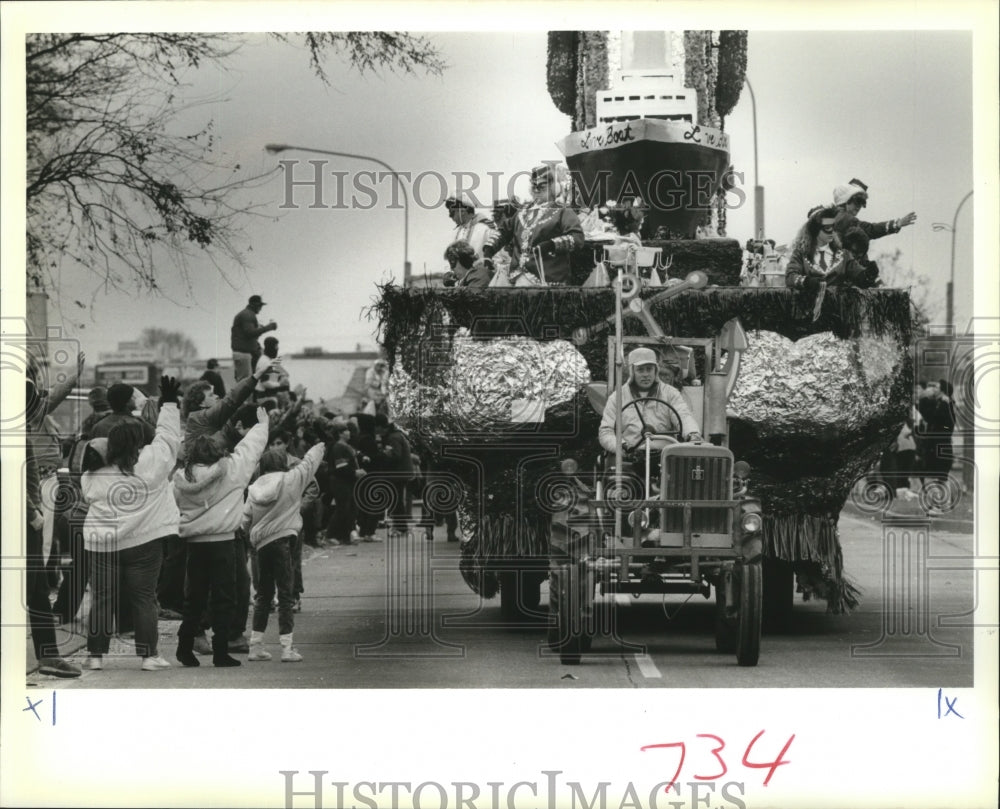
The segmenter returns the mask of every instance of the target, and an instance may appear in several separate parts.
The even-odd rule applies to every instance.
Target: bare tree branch
[[[228,284],[233,273],[245,271],[247,242],[243,229],[248,216],[258,215],[259,207],[240,194],[263,179],[225,161],[211,119],[190,131],[181,127],[196,108],[220,99],[183,99],[192,72],[209,65],[220,71],[244,42],[236,35],[167,33],[47,34],[26,37],[27,167],[26,182],[28,285],[52,290],[64,264],[94,273],[105,289],[133,287],[162,294],[162,278],[169,272],[190,287],[190,260],[207,256]],[[311,32],[300,34],[272,34],[276,40],[308,50],[310,67],[325,84],[331,83],[326,64],[328,56],[338,56],[362,73],[387,70],[413,74],[419,69],[438,75],[445,67],[435,47],[424,37],[384,32]]]

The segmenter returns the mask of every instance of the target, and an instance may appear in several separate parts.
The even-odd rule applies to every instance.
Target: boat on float
[[[596,92],[597,126],[568,135],[556,144],[565,158],[581,202],[588,207],[603,205],[609,200],[622,201],[641,197],[649,205],[647,219],[652,232],[662,226],[677,237],[692,236],[712,204],[730,163],[729,136],[723,131],[697,124],[697,92],[664,70],[619,70],[609,89]]]

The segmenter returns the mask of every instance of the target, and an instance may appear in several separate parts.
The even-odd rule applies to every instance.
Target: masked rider
[[[655,434],[675,433],[680,441],[702,440],[697,424],[684,397],[672,386],[658,379],[658,357],[651,348],[641,347],[631,351],[628,356],[629,378],[622,388],[608,398],[599,430],[599,442],[607,452],[614,453],[616,448],[615,424],[618,412],[618,399],[620,395],[622,404],[622,451],[628,454],[640,449],[642,436],[647,432]],[[653,449],[660,449],[668,442],[662,439],[652,441]],[[677,411],[676,415],[661,402],[666,402]],[[647,400],[635,405],[629,406],[630,401]],[[679,415],[681,424],[676,423]]]

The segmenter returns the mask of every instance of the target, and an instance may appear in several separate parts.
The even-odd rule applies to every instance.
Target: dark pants
[[[373,514],[359,509],[357,513],[357,519],[359,534],[362,536],[373,536],[377,532],[379,523],[381,519],[381,514]]]
[[[380,522],[384,515],[384,511],[373,511],[371,504],[355,501],[355,511],[359,534],[362,536],[372,536],[376,534]],[[365,480],[372,483],[378,476],[378,472],[368,472],[368,476]]]
[[[83,527],[87,511],[86,507],[74,509],[64,514],[57,514],[55,520],[55,530],[60,540],[60,546],[69,556],[71,560],[69,567],[63,569],[63,578],[53,610],[64,624],[73,620],[81,606],[90,576],[90,567],[89,554],[84,548]]]
[[[46,560],[42,557],[43,545],[42,532],[27,525],[26,586],[26,604],[36,659],[59,656],[55,633],[55,627],[49,601],[49,587],[46,569]]]
[[[87,647],[90,654],[101,655],[108,653],[118,604],[123,612],[131,615],[135,633],[136,654],[141,657],[158,655],[158,609],[156,599],[156,587],[163,556],[163,539],[156,539],[135,547],[113,552],[91,552],[91,606]]]
[[[187,554],[185,598],[182,623],[178,631],[178,638],[192,638],[201,633],[201,616],[207,605],[210,610],[214,644],[227,641],[232,624],[236,598],[236,539],[222,541],[202,542],[188,542]]]
[[[895,490],[901,488],[910,488],[910,476],[916,476],[916,450],[904,450],[895,452],[891,469],[888,475],[883,473],[890,485],[891,495],[895,496]]]
[[[302,534],[300,533],[290,538],[289,543],[289,548],[293,577],[293,593],[296,598],[304,592],[303,578],[302,573],[302,557],[303,541]]]
[[[404,533],[409,529],[412,504],[408,490],[408,482],[398,479],[392,479],[392,484],[395,494],[395,501],[390,516],[392,530]]]
[[[259,582],[255,597],[252,627],[253,631],[263,633],[266,629],[272,601],[276,588],[278,595],[278,612],[279,634],[285,635],[293,632],[294,624],[293,608],[295,599],[290,543],[294,537],[290,536],[277,539],[257,549],[255,553]]]
[[[924,462],[924,477],[933,480],[947,480],[954,461],[953,451],[950,439],[926,438],[923,446]]]
[[[316,547],[316,535],[321,525],[322,509],[322,503],[318,498],[310,502],[303,505],[300,512],[303,520],[303,525],[301,535],[304,543]]]
[[[332,495],[335,502],[334,510],[328,526],[328,535],[341,542],[349,542],[351,532],[355,529],[356,519],[356,510],[353,492],[353,485],[337,481],[331,485]]]
[[[157,589],[157,596],[160,606],[178,612],[183,611],[187,546],[186,541],[177,536],[170,536],[165,543],[165,556]]]
[[[251,584],[248,566],[249,544],[247,540],[239,538],[234,540],[234,551],[235,603],[233,613],[233,620],[227,637],[231,640],[237,640],[245,633],[249,616],[251,596]]]

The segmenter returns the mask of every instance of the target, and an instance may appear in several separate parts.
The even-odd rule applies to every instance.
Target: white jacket
[[[267,423],[257,423],[239,442],[231,455],[209,466],[201,464],[194,465],[191,470],[195,481],[188,481],[183,467],[173,474],[174,493],[180,513],[179,535],[191,542],[206,542],[232,540],[241,520],[244,501],[243,494],[267,445],[268,427]]]
[[[136,547],[162,537],[178,533],[179,515],[169,478],[175,465],[181,437],[179,409],[175,403],[165,403],[160,407],[154,440],[141,449],[133,474],[127,475],[115,465],[108,465],[96,471],[83,474],[81,478],[81,492],[89,507],[84,526],[84,544],[88,551],[110,552]]]
[[[658,380],[648,398],[663,400],[674,407],[681,419],[681,424],[677,425],[677,417],[661,403],[651,401],[625,408],[635,397],[631,386],[628,382],[618,391],[608,397],[599,430],[599,443],[608,452],[615,452],[615,428],[618,395],[622,395],[622,441],[630,447],[635,445],[642,436],[643,421],[656,433],[665,433],[679,430],[678,440],[685,440],[690,433],[698,432],[698,426],[683,395],[669,384]],[[638,409],[643,413],[641,418]]]
[[[303,526],[300,511],[303,492],[312,481],[325,452],[325,447],[320,444],[311,448],[299,464],[284,472],[270,472],[261,476],[249,487],[247,500],[243,512],[242,527],[249,532],[250,541],[254,549],[259,549],[273,540],[296,534]]]

